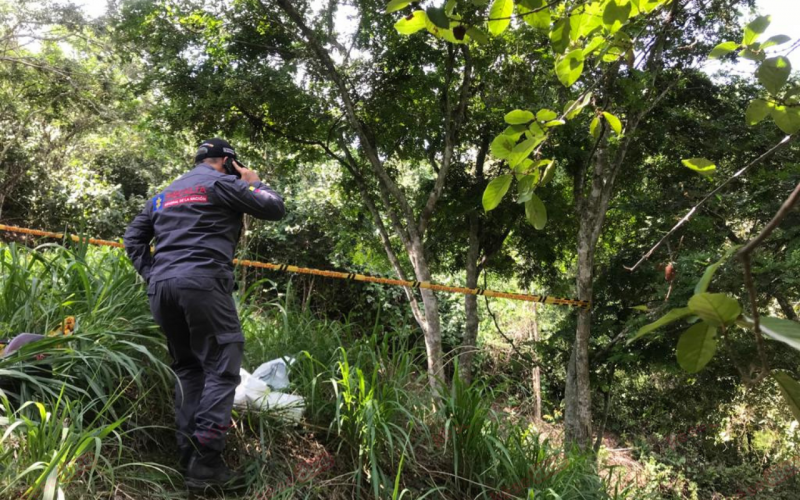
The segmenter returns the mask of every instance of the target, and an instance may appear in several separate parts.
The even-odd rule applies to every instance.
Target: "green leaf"
[[[562,126],[566,124],[565,120],[558,119],[556,120],[552,120],[545,123],[544,122],[544,127],[547,128],[551,128],[559,126]]]
[[[583,53],[584,57],[587,57],[598,49],[605,44],[605,40],[602,36],[597,36],[592,38],[585,48],[583,49]]]
[[[748,46],[755,42],[761,34],[763,34],[771,23],[771,16],[767,15],[758,17],[751,22],[746,26],[742,45]]]
[[[549,121],[558,117],[557,113],[549,109],[542,109],[537,112],[536,117],[537,121],[544,122]]]
[[[741,309],[738,301],[724,294],[700,293],[691,297],[688,303],[689,309],[707,323],[713,326],[720,326],[734,323],[741,313]]]
[[[576,101],[571,101],[567,102],[564,108],[565,115],[565,119],[569,120],[573,119],[579,115],[582,111],[591,101],[592,93],[590,92],[583,97],[582,101],[576,104]],[[571,108],[573,109],[567,113],[567,112]],[[575,106],[573,108],[573,103]]]
[[[493,141],[490,146],[490,150],[493,156],[500,159],[508,159],[514,147],[515,141],[505,134],[499,134]]]
[[[611,33],[617,32],[627,21],[631,12],[632,7],[629,0],[610,0],[606,6],[603,13],[603,22],[607,30]]]
[[[685,308],[680,308],[672,309],[663,316],[654,322],[640,328],[634,336],[630,338],[627,342],[629,344],[647,334],[661,327],[683,318],[691,314],[691,310],[687,307]]]
[[[781,56],[767,59],[760,65],[756,73],[757,78],[771,94],[776,95],[786,83],[791,72],[791,64],[788,58]]]
[[[721,57],[738,49],[740,45],[735,42],[730,41],[728,42],[724,42],[719,44],[713,49],[709,55],[709,58],[716,59]]]
[[[487,34],[480,29],[474,26],[472,26],[467,29],[466,34],[468,36],[473,40],[479,44],[485,44],[490,42],[489,38]]]
[[[791,378],[786,372],[773,372],[772,375],[777,382],[784,398],[790,408],[795,419],[800,423],[800,383]]]
[[[426,9],[426,13],[431,22],[437,27],[446,30],[450,28],[450,21],[445,12],[444,9],[435,7],[429,7]]]
[[[519,3],[518,10],[519,14],[527,24],[536,29],[543,30],[549,30],[551,19],[550,9],[546,7],[545,0],[524,0]]]
[[[534,229],[541,230],[545,227],[547,220],[547,214],[545,206],[538,196],[536,194],[532,194],[531,199],[525,202],[525,208],[526,218],[529,223],[534,226]]]
[[[514,125],[526,124],[534,119],[534,114],[530,111],[517,109],[510,112],[506,114],[504,118],[505,122],[509,124]]]
[[[584,55],[582,49],[577,49],[570,52],[556,63],[555,71],[559,80],[564,86],[569,87],[573,85],[579,78],[583,72],[584,64]]]
[[[520,164],[516,166],[513,170],[515,174],[528,174],[532,168],[533,164],[534,163],[532,159],[524,159]]]
[[[771,115],[777,126],[785,133],[790,135],[800,131],[800,108],[796,107],[790,107],[779,105],[774,105],[771,109]]]
[[[766,57],[765,53],[761,52],[756,52],[748,48],[747,48],[739,52],[739,56],[743,57],[745,59],[753,61],[760,62],[765,61]]]
[[[518,192],[518,196],[517,203],[524,203],[531,199],[533,195],[535,188],[535,184],[538,179],[538,175],[524,175],[519,181],[517,186]]]
[[[595,139],[599,138],[601,131],[600,123],[600,119],[599,115],[594,117],[590,124],[590,133]]]
[[[510,24],[512,14],[514,5],[513,0],[494,0],[490,8],[488,26],[489,32],[494,36],[498,36],[506,30]]]
[[[399,20],[394,26],[399,33],[405,35],[410,35],[426,28],[427,16],[424,11],[419,10],[414,12],[410,15]]]
[[[784,343],[792,347],[797,350],[800,350],[800,323],[794,321],[772,317],[760,317],[760,328],[763,333],[773,339]]]
[[[686,159],[682,160],[682,164],[688,168],[689,168],[704,176],[708,176],[712,174],[716,171],[716,165],[712,162],[704,158],[693,158],[691,159]]]
[[[761,45],[760,49],[763,51],[764,50],[771,47],[781,45],[790,41],[791,37],[784,35],[776,35],[771,37]]]
[[[636,310],[637,310],[645,312],[649,311],[649,308],[645,305],[637,305],[639,306],[634,306],[630,308]]]
[[[486,212],[490,211],[497,207],[507,192],[511,184],[513,177],[511,174],[504,174],[492,180],[487,186],[483,194],[482,201],[483,207]]]
[[[683,369],[690,373],[696,373],[703,369],[706,365],[713,357],[716,351],[717,346],[716,333],[716,327],[700,322],[687,329],[681,336],[677,345],[677,356],[678,362]]]
[[[515,146],[514,147],[511,154],[508,159],[509,165],[513,168],[527,158],[536,146],[541,142],[542,138],[530,138]]]
[[[533,122],[529,125],[528,129],[530,133],[529,137],[543,137],[544,133],[540,126],[535,122]]]
[[[569,17],[570,29],[570,40],[574,42],[579,40],[581,35],[581,30],[584,20],[589,16],[583,16],[585,15],[578,13],[580,14],[574,14]]]
[[[562,18],[556,22],[549,34],[549,36],[553,50],[559,54],[563,54],[568,46],[570,41],[569,35],[570,29],[570,25],[568,19]]]
[[[754,99],[749,105],[746,111],[745,118],[747,125],[753,126],[759,123],[769,115],[771,106],[767,101],[760,99]]]
[[[716,270],[729,259],[732,254],[739,249],[741,245],[736,245],[729,248],[717,262],[707,267],[703,275],[696,285],[694,290],[694,294],[698,294],[706,292]]]
[[[604,116],[614,132],[618,135],[621,135],[622,131],[622,125],[620,120],[614,115],[608,112],[602,112],[603,116]]]
[[[391,0],[388,4],[386,10],[387,13],[391,13],[403,9],[411,3],[411,0]]]
[[[543,186],[549,183],[553,178],[555,174],[556,168],[556,163],[554,160],[550,160],[546,167],[540,183]]]
[[[527,125],[521,124],[523,125],[509,125],[503,132],[503,134],[509,137],[512,141],[516,142],[519,138],[527,129]]]

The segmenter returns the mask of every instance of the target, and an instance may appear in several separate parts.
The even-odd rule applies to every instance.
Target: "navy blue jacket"
[[[282,198],[267,186],[259,182],[251,185],[231,175],[222,174],[206,164],[200,164],[176,180],[162,192],[147,202],[142,212],[133,219],[124,236],[125,249],[137,272],[149,283],[176,277],[194,277],[233,278],[233,261],[236,244],[242,228],[242,213],[264,220],[279,220],[286,214]],[[155,236],[155,251],[151,256],[150,243]]]

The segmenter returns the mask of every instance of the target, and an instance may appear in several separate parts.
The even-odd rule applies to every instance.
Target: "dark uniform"
[[[233,263],[235,247],[241,231],[243,212],[264,220],[280,220],[285,214],[283,199],[260,181],[251,185],[234,176],[220,173],[209,165],[199,164],[149,201],[129,226],[124,237],[125,248],[135,268],[148,284],[148,295],[153,316],[165,333],[173,360],[172,368],[177,376],[175,402],[179,445],[184,452],[195,444],[217,452],[224,448],[225,432],[229,426],[235,389],[240,381],[239,372],[242,359],[244,339],[232,294],[234,287]],[[150,243],[155,236],[155,252],[151,255]]]

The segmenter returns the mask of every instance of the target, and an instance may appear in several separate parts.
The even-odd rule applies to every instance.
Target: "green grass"
[[[306,398],[306,416],[300,424],[285,422],[273,413],[236,412],[225,458],[234,466],[244,466],[252,485],[242,498],[377,499],[549,498],[578,499],[624,498],[631,496],[600,480],[592,460],[571,450],[566,454],[526,426],[507,422],[491,408],[499,395],[479,381],[467,386],[456,376],[451,387],[433,399],[427,389],[424,348],[403,333],[384,330],[378,310],[372,324],[325,320],[294,306],[290,289],[278,302],[257,299],[268,282],[258,282],[241,291],[237,297],[247,341],[245,367],[252,370],[261,362],[288,354],[298,358],[291,372],[292,390]],[[110,498],[119,494],[137,498],[187,498],[176,470],[172,425],[172,379],[163,338],[152,323],[144,290],[123,254],[117,250],[49,245],[33,249],[10,245],[0,247],[0,324],[4,332],[47,332],[69,315],[77,317],[76,334],[33,343],[0,362],[0,376],[20,382],[19,404],[4,400],[0,428],[0,499],[26,495],[31,498]],[[52,379],[33,370],[52,366]],[[313,464],[328,460],[325,470],[315,470]]]

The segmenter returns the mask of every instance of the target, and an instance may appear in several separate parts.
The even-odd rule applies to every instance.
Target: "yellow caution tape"
[[[356,281],[376,283],[417,289],[422,288],[436,291],[469,295],[478,295],[554,305],[560,305],[587,308],[591,306],[590,302],[579,300],[537,295],[503,292],[479,288],[454,287],[427,282],[401,280],[360,274],[304,268],[286,264],[276,264],[247,260],[234,259],[234,265],[267,269],[278,271],[312,275]],[[124,248],[123,243],[78,236],[73,234],[56,233],[0,224],[0,231],[4,231],[58,239],[70,239],[77,242],[86,242],[94,245]]]

